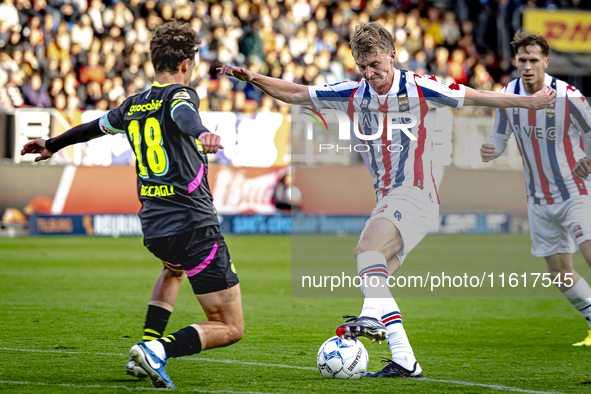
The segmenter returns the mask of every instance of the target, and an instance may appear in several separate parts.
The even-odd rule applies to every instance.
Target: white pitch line
[[[523,389],[507,386],[497,385],[493,385],[477,383],[460,381],[452,380],[447,380],[427,378],[418,378],[417,380],[446,383],[461,385],[471,386],[475,386],[493,389],[494,390],[500,390],[516,392],[534,394],[563,394],[558,392],[539,391]]]
[[[39,382],[13,381],[6,381],[0,380],[0,384],[34,385],[38,386],[55,387],[85,388],[93,388],[114,389],[139,390],[143,391],[147,390],[152,391],[170,391],[165,388],[143,387],[130,387],[118,385],[119,386],[99,385],[86,385],[64,384],[54,384]],[[207,390],[194,388],[192,389],[183,389],[180,391],[187,391],[204,393],[221,394],[225,393],[230,394],[277,394],[275,393],[270,393],[246,391],[218,390]]]
[[[237,364],[258,366],[267,367],[272,367],[307,370],[317,370],[317,368],[313,367],[295,366],[283,364],[260,363],[235,360],[222,360],[209,358],[195,357],[184,357],[176,359],[178,360],[200,361],[224,363],[229,364]],[[45,353],[75,354],[89,354],[124,357],[128,357],[128,354],[112,353],[104,353],[98,352],[94,353],[86,352],[72,351],[50,350],[20,349],[12,348],[0,348],[0,350]]]
[[[509,386],[495,385],[471,382],[426,378],[418,378],[412,380],[452,384],[487,388],[495,390],[500,390],[524,393],[533,394],[563,394],[559,392],[539,391],[523,389]],[[318,370],[314,367],[294,366],[283,364],[277,364],[250,362],[235,360],[224,360],[207,358],[193,357],[183,357],[176,360],[199,361],[247,365],[284,368],[306,370]],[[88,354],[112,356],[127,357],[127,354],[113,353],[98,353],[74,351],[48,350],[6,348],[0,347],[0,350],[45,353],[78,354]],[[236,391],[205,391],[201,390],[201,392],[214,393],[228,393],[259,394],[272,394],[270,393],[238,392]],[[112,388],[119,387],[129,389],[137,389],[120,386],[87,386],[90,387],[99,387]],[[21,383],[15,382],[15,384],[28,384],[26,383]],[[43,383],[30,383],[33,384],[45,384]],[[0,381],[0,383],[5,383],[5,381]]]

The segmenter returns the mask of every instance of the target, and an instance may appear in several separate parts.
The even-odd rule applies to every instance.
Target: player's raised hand
[[[481,154],[481,158],[483,162],[488,162],[492,158],[495,156],[495,146],[491,144],[485,143],[481,146],[480,152]]]
[[[45,144],[46,140],[39,138],[31,141],[24,145],[21,151],[21,155],[30,154],[41,154],[35,158],[35,162],[45,160],[52,157],[53,153],[46,149]]]
[[[199,139],[201,143],[205,153],[216,153],[219,149],[223,149],[223,147],[220,143],[221,139],[218,135],[211,133],[204,133],[200,135]]]
[[[226,64],[220,68],[215,69],[221,73],[219,74],[224,74],[246,82],[252,82],[255,74],[246,69],[239,67],[234,66]]]
[[[586,179],[589,175],[591,172],[591,159],[590,159],[586,157],[581,159],[580,159],[575,166],[573,170],[573,175],[574,175],[578,178],[582,179]]]
[[[543,84],[542,88],[532,96],[538,98],[534,102],[531,109],[544,109],[551,105],[555,103],[557,93],[555,89],[550,86]]]

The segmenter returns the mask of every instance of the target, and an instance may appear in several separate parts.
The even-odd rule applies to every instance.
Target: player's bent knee
[[[244,332],[243,326],[242,325],[238,326],[232,324],[229,328],[229,333],[228,337],[229,341],[229,344],[233,344],[239,341],[243,338]]]

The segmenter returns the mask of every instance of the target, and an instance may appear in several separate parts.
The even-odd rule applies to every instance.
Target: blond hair
[[[353,57],[365,56],[375,51],[376,51],[388,54],[392,51],[395,51],[395,46],[394,39],[391,33],[378,22],[365,22],[356,26],[354,31],[351,35],[350,44],[352,51]]]

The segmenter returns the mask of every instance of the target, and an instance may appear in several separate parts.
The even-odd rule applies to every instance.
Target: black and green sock
[[[156,340],[163,336],[169,318],[172,313],[168,310],[155,305],[149,305],[144,328],[143,333],[142,340],[145,341]]]
[[[174,333],[159,339],[158,341],[162,343],[166,352],[168,358],[180,357],[199,353],[202,347],[199,335],[196,329],[192,326],[188,326]]]

